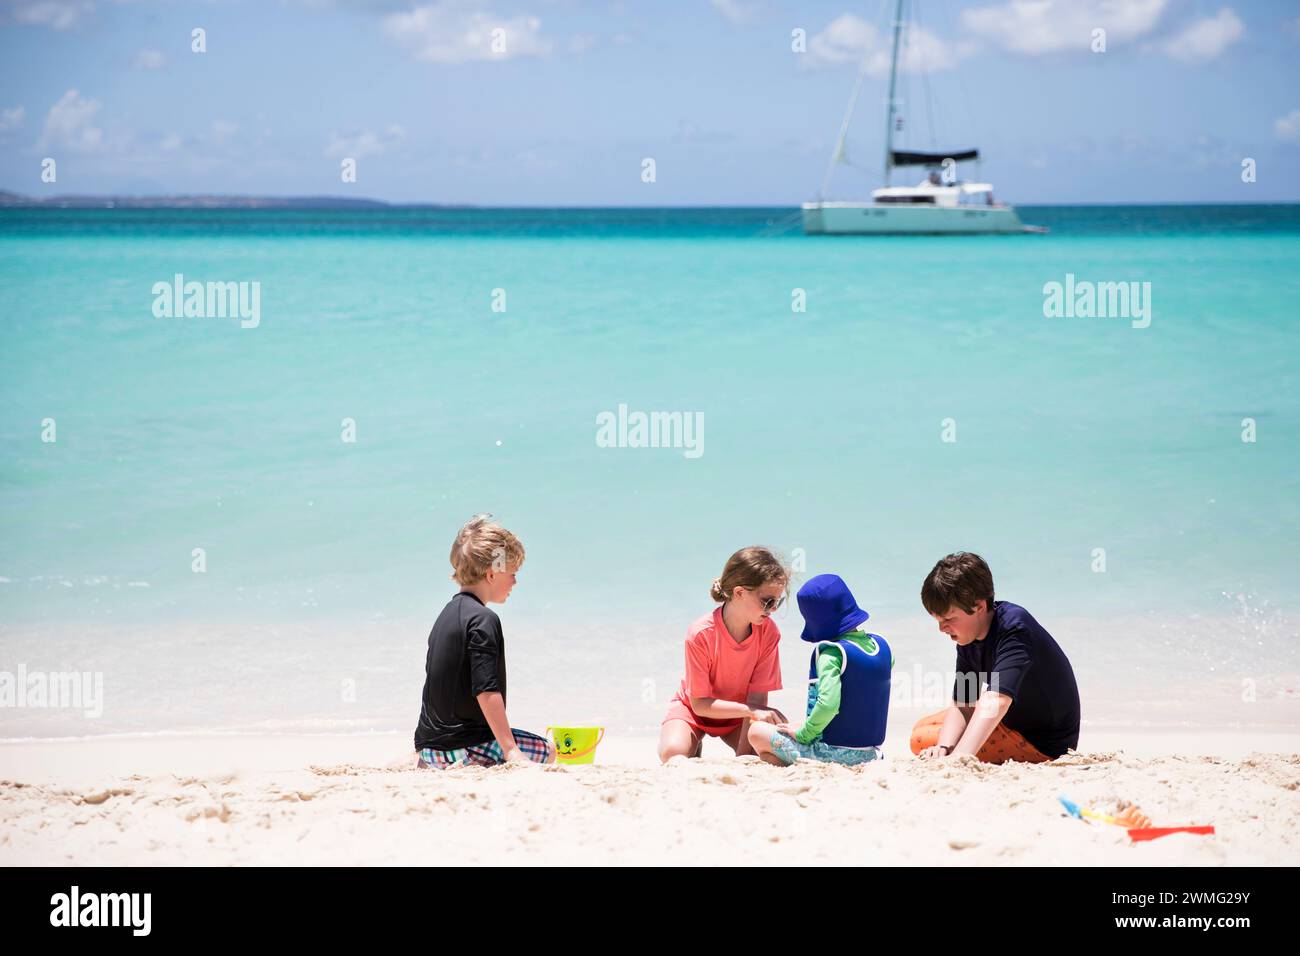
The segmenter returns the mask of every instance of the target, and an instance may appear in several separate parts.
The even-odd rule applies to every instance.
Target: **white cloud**
[[[180,148],[183,144],[183,138],[178,134],[173,132],[166,135],[159,144],[161,149],[168,151],[174,151]]]
[[[1300,15],[1287,21],[1283,25],[1283,30],[1295,38],[1300,39]]]
[[[899,69],[905,73],[933,73],[954,68],[959,60],[969,55],[973,48],[968,42],[951,43],[923,28],[911,27],[904,34],[905,44],[900,53]],[[886,73],[887,66],[883,62],[879,72]]]
[[[1241,21],[1230,7],[1224,7],[1213,17],[1204,18],[1194,21],[1161,45],[1161,49],[1173,58],[1185,62],[1205,62],[1217,58],[1225,49],[1244,35],[1245,30]]]
[[[82,16],[90,14],[95,6],[92,0],[32,0],[32,2],[13,2],[9,4],[15,23],[31,26],[47,26],[56,30],[66,30],[74,26]]]
[[[758,12],[758,6],[745,0],[710,0],[712,6],[729,22],[734,25],[741,25],[751,21]]]
[[[215,145],[223,145],[238,129],[238,125],[230,121],[218,119],[213,121],[211,125],[211,136],[212,140]]]
[[[1187,148],[1180,151],[1183,158],[1190,161],[1195,167],[1212,169],[1221,168],[1239,168],[1243,153],[1241,146],[1212,134],[1201,134],[1194,137]]]
[[[1030,55],[1040,55],[1068,51],[1089,52],[1092,40],[1092,30],[1105,29],[1108,47],[1138,39],[1154,29],[1167,5],[1167,0],[1010,0],[999,5],[963,10],[962,21],[971,32],[1008,51]]]
[[[550,170],[559,168],[559,163],[535,149],[528,149],[516,153],[509,162],[513,165],[521,166],[530,171]]]
[[[800,61],[815,66],[833,65],[845,63],[864,63],[868,74],[875,76],[887,74],[892,54],[892,37],[885,35],[870,23],[852,14],[843,14],[808,41],[808,55]],[[933,73],[952,68],[970,51],[968,46],[949,42],[921,27],[909,27],[904,34],[905,43],[900,52],[899,67],[902,73]]]
[[[575,54],[580,54],[585,52],[595,46],[598,41],[598,37],[594,34],[586,33],[581,34],[577,34],[570,38],[568,45],[568,52]]]
[[[142,70],[155,70],[164,68],[168,62],[166,56],[160,51],[145,48],[137,53],[133,62],[133,67]]]
[[[5,109],[0,112],[0,133],[13,131],[21,125],[25,117],[25,109],[21,105],[16,107]]]
[[[833,64],[860,61],[867,52],[879,47],[879,33],[873,25],[852,14],[842,14],[809,40],[808,54],[816,63]]]
[[[399,145],[405,138],[405,129],[399,125],[393,123],[382,134],[368,130],[353,134],[344,134],[332,133],[324,152],[327,157],[359,159],[368,155],[379,155]]]
[[[439,63],[460,63],[481,60],[510,59],[529,56],[544,57],[552,53],[553,43],[540,35],[541,22],[538,17],[526,15],[503,16],[490,13],[476,0],[441,0],[435,3],[413,8],[409,12],[388,14],[381,19],[381,30],[390,38],[410,50],[418,59]],[[505,48],[497,53],[493,48],[496,37],[501,36]],[[504,31],[494,36],[496,30]]]
[[[76,89],[69,89],[50,110],[46,117],[43,134],[39,144],[39,148],[58,147],[81,152],[97,152],[104,147],[104,137],[101,129],[93,125],[93,120],[101,105],[97,100],[83,100]]]
[[[1287,115],[1278,119],[1274,123],[1274,134],[1281,140],[1300,143],[1300,109],[1294,109]]]

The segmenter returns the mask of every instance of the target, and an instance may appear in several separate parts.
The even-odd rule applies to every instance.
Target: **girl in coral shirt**
[[[721,737],[737,755],[754,754],[747,733],[750,721],[785,721],[779,711],[767,708],[768,693],[782,688],[778,649],[780,633],[770,614],[785,602],[790,573],[769,549],[749,546],[729,557],[721,577],[712,583],[711,597],[722,605],[690,625],[685,643],[686,673],[662,723],[658,750],[662,762],[679,755],[699,757],[704,736]]]

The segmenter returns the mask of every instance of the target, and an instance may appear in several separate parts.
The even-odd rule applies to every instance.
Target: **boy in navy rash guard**
[[[921,594],[923,606],[957,646],[953,705],[921,719],[914,727],[911,742],[913,752],[923,758],[973,754],[985,762],[1002,763],[1006,761],[1041,762],[1052,760],[1077,747],[1080,727],[1080,703],[1077,685],[1069,660],[1053,638],[1024,607],[995,599],[991,571],[980,556],[959,551],[939,561],[924,581]]]

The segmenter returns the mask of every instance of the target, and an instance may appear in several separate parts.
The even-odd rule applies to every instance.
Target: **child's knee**
[[[911,734],[910,745],[913,755],[919,755],[923,750],[938,744],[939,733],[942,725],[936,722],[930,717],[924,717],[915,724]]]
[[[675,744],[661,744],[658,750],[658,753],[661,763],[666,763],[675,756],[683,756],[688,757],[692,756],[689,747],[685,747]]]
[[[752,747],[756,750],[767,750],[771,749],[772,734],[775,729],[774,725],[759,721],[751,723],[748,729],[748,739]]]

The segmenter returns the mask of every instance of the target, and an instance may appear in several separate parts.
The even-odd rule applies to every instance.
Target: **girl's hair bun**
[[[756,589],[770,582],[779,582],[783,587],[788,588],[790,577],[790,571],[776,554],[767,548],[755,546],[739,550],[728,559],[721,577],[713,582],[710,593],[715,603],[730,600],[736,586]]]

